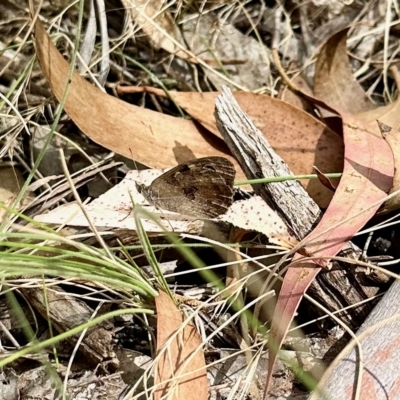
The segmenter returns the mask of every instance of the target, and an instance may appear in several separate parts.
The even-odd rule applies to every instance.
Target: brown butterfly
[[[159,208],[186,215],[202,218],[213,218],[226,212],[233,202],[233,185],[235,174],[235,170],[233,164],[225,158],[221,157],[204,157],[180,164],[160,176],[153,181],[149,187],[142,184],[136,183],[137,189],[146,199],[151,204]]]

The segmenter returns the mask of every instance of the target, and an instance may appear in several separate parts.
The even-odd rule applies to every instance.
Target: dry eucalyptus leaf
[[[158,296],[155,297],[156,308],[157,312],[157,350],[155,380],[157,388],[154,394],[154,399],[159,400],[167,398],[173,400],[188,399],[193,397],[197,400],[208,399],[208,392],[207,369],[205,363],[204,351],[202,348],[202,341],[193,323],[187,320],[170,297],[165,292],[160,291]]]
[[[317,60],[314,81],[314,93],[316,97],[328,104],[335,109],[345,111],[354,114],[372,110],[377,107],[366,94],[363,88],[354,77],[347,52],[347,37],[348,27],[333,36],[325,43],[320,52]]]
[[[271,243],[290,249],[296,245],[298,241],[295,237],[289,230],[287,226],[275,211],[269,207],[263,199],[259,196],[255,195],[248,199],[234,202],[233,204],[226,213],[218,217],[217,220],[229,222],[236,226],[246,230],[252,230],[262,233],[267,236]]]

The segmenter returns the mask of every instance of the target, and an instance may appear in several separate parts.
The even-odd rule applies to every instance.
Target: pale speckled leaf
[[[255,195],[248,199],[234,202],[227,212],[215,219],[232,223],[234,225],[243,229],[256,231],[262,233],[268,237],[271,243],[290,249],[298,243],[297,239],[292,235],[287,226],[275,211],[269,207],[263,199],[259,196]]]
[[[166,170],[146,170],[144,171],[130,171],[122,181],[97,199],[85,206],[87,212],[93,223],[96,227],[115,228],[136,230],[131,198],[136,204],[141,206],[147,211],[153,214],[162,221],[165,229],[170,231],[181,232],[199,233],[204,223],[200,220],[191,220],[187,217],[182,217],[178,214],[158,210],[154,207],[149,205],[137,190],[135,183],[139,182],[147,185]],[[88,221],[76,203],[61,206],[45,214],[36,216],[35,220],[40,222],[54,224],[65,224],[75,226],[89,226]],[[143,219],[142,222],[144,227],[147,232],[161,232],[160,227],[151,220]]]
[[[153,214],[162,221],[165,228],[170,231],[192,233],[201,233],[203,226],[203,220],[184,217],[179,214],[157,209],[147,203],[143,196],[137,191],[136,181],[149,186],[154,179],[170,169],[157,170],[151,169],[142,171],[130,170],[122,181],[97,199],[84,207],[95,226],[113,229],[123,229],[136,230],[135,222],[132,211],[131,196],[136,204],[140,205],[147,211]],[[234,202],[226,213],[214,219],[216,221],[225,221],[243,229],[256,231],[266,235],[272,243],[287,248],[291,248],[298,243],[278,215],[258,196],[252,196],[251,198]],[[36,221],[53,224],[66,224],[72,226],[89,226],[86,218],[76,203],[61,206],[47,213],[35,217]],[[150,220],[142,219],[144,229],[148,232],[156,233],[161,232],[159,226]]]

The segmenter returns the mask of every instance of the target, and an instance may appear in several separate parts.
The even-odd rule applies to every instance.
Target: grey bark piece
[[[383,400],[400,398],[398,387],[399,383],[399,369],[400,349],[399,343],[400,321],[400,305],[399,300],[400,282],[396,280],[376,307],[375,307],[356,334],[358,336],[372,327],[397,314],[397,318],[368,333],[361,342],[363,357],[363,379],[361,387],[360,399],[366,399]],[[354,398],[356,383],[356,378],[360,364],[360,358],[358,352],[354,349],[348,354],[343,356],[343,358],[323,384],[323,390],[324,396],[311,395],[308,400],[324,400],[328,399],[347,400]]]
[[[247,114],[243,112],[235,99],[227,88],[223,86],[221,95],[217,98],[215,115],[218,128],[227,144],[244,171],[247,177],[259,178],[264,177],[273,177],[293,175],[287,165],[274,151],[262,133],[251,121]],[[299,182],[294,181],[279,182],[267,184],[253,185],[255,192],[263,198],[271,207],[277,211],[299,240],[303,238],[311,231],[312,227],[320,218],[321,212],[318,206],[311,198]]]
[[[84,302],[70,295],[57,286],[53,286],[52,290],[48,290],[45,297],[42,289],[33,288],[23,290],[31,305],[45,318],[49,318],[54,329],[59,332],[65,332],[89,320],[93,312]],[[112,333],[101,324],[91,328],[87,331],[79,348],[80,353],[85,357],[86,361],[92,365],[97,365],[101,363],[105,369],[113,372],[120,366],[113,349]],[[70,344],[75,345],[77,340],[76,335],[67,339]],[[46,307],[46,304],[51,304],[48,311]]]

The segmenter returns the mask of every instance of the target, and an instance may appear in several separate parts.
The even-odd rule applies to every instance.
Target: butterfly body
[[[222,157],[205,157],[182,163],[173,168],[154,180],[150,186],[137,184],[138,191],[145,197],[148,202],[159,208],[186,215],[202,218],[213,218],[226,212],[233,202],[233,185],[235,174],[234,166],[230,161]]]

